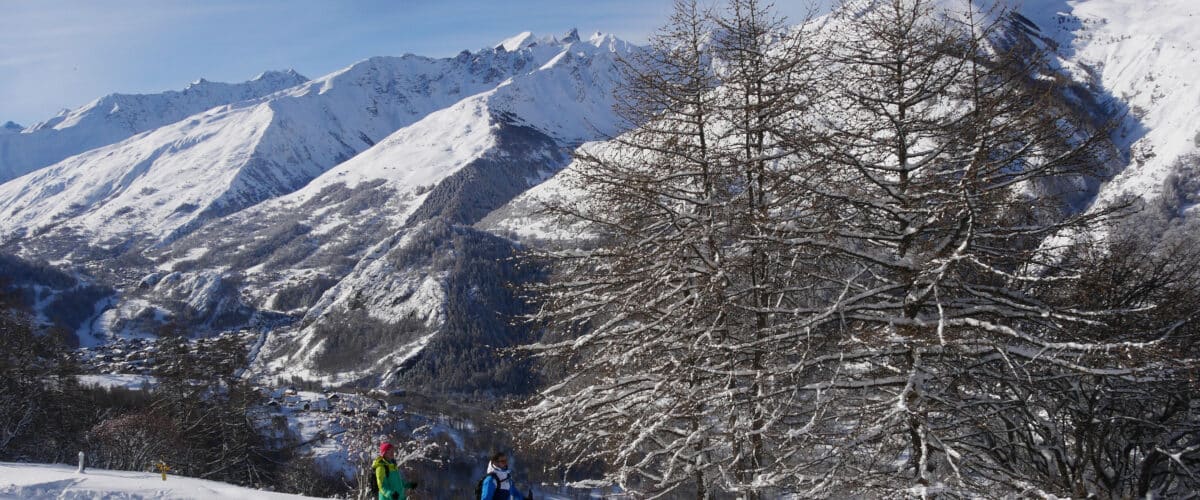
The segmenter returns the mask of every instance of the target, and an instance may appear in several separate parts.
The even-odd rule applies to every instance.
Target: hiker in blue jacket
[[[479,500],[505,500],[509,499],[522,500],[526,498],[515,486],[510,474],[507,457],[503,452],[495,453],[488,465],[487,474],[483,479]]]

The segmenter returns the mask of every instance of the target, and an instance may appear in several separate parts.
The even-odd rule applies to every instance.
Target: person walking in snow
[[[414,488],[416,483],[405,481],[395,461],[396,449],[390,442],[383,442],[380,446],[380,456],[374,460],[372,467],[378,491],[378,500],[406,500],[406,488]]]
[[[488,465],[487,474],[481,481],[479,491],[479,500],[505,500],[509,499],[522,500],[526,499],[515,486],[508,468],[507,455],[501,452],[494,454]]]

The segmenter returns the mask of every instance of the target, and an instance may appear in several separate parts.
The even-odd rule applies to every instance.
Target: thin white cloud
[[[6,55],[0,55],[0,68],[9,67],[13,67],[18,68],[47,61],[59,56],[61,52],[52,51],[37,53],[15,53],[6,51],[0,48],[0,52]]]

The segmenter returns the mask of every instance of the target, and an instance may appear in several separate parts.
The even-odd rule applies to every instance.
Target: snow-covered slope
[[[1193,0],[1046,0],[1024,2],[1019,11],[1038,25],[1040,32],[1057,42],[1056,51],[1075,80],[1091,85],[1111,98],[1112,111],[1125,114],[1119,128],[1113,134],[1114,141],[1129,153],[1129,165],[1100,191],[1099,202],[1109,201],[1125,193],[1150,196],[1158,194],[1173,165],[1181,156],[1200,150],[1200,2]]]
[[[290,381],[293,377],[333,384],[399,385],[464,392],[485,391],[520,393],[533,389],[527,369],[520,360],[504,357],[497,348],[532,341],[532,332],[523,325],[514,324],[513,319],[529,312],[511,285],[536,279],[537,269],[526,269],[511,258],[518,249],[505,239],[439,218],[418,224],[377,245],[350,274],[324,295],[297,328],[272,331],[253,370],[262,376]]]
[[[374,245],[399,230],[439,183],[496,146],[495,127],[480,95],[433,113],[383,139],[374,147],[326,172],[303,189],[226,217],[166,247],[158,258],[158,271],[142,280],[150,285],[149,295],[163,299],[175,296],[195,296],[193,282],[204,276],[243,275],[245,296],[258,307],[302,314],[314,297],[298,301],[288,298],[302,288],[320,288],[322,282],[341,277]]]
[[[439,60],[413,56],[368,59],[344,70],[265,98],[216,108],[125,141],[88,152],[0,186],[0,238],[20,244],[25,252],[45,253],[69,240],[108,250],[132,243],[169,241],[190,232],[207,220],[233,213],[268,199],[295,191],[326,170],[371,147],[396,130],[479,92],[493,91],[488,103],[491,113],[512,116],[514,122],[533,125],[566,142],[581,140],[612,129],[616,122],[607,110],[615,55],[630,48],[612,37],[598,36],[586,42],[563,42],[550,38],[514,51],[488,49]]]
[[[607,34],[582,39],[573,30],[560,38],[523,35],[518,42],[438,60],[412,56],[370,59],[333,74],[266,97],[215,108],[118,143],[76,156],[0,186],[0,238],[21,254],[57,260],[90,261],[122,282],[119,300],[93,323],[90,331],[101,337],[143,336],[167,322],[187,321],[189,330],[201,333],[304,318],[296,327],[278,331],[259,357],[264,361],[287,360],[288,373],[324,378],[340,370],[339,382],[377,375],[409,360],[446,333],[447,302],[465,294],[508,294],[470,269],[512,255],[509,242],[459,225],[471,224],[565,166],[576,145],[620,133],[622,125],[612,109],[614,88],[620,77],[618,58],[638,49]],[[362,320],[388,325],[404,320],[421,324],[405,341],[348,365],[318,360],[330,330],[356,311],[366,312]],[[491,308],[479,320],[503,325],[508,322]],[[453,258],[410,258],[427,252],[452,254]]]
[[[485,64],[473,72],[466,68],[435,89],[431,81],[454,62],[411,57],[369,59],[339,72],[261,101],[250,101],[213,109],[112,146],[96,149],[0,186],[0,213],[7,215],[0,223],[0,231],[10,238],[50,232],[52,236],[79,236],[85,242],[97,245],[139,237],[160,241],[192,229],[204,220],[234,212],[263,200],[294,191],[325,170],[357,154],[392,131],[454,101],[457,92],[470,92],[491,78],[492,64]]]
[[[76,473],[76,467],[51,464],[0,463],[0,499],[41,500],[81,499],[120,500],[211,499],[268,500],[301,499],[310,497],[257,490],[214,481],[169,475],[165,482],[159,474],[147,472],[136,472],[89,469],[83,474]]]
[[[139,133],[166,125],[214,107],[257,98],[303,83],[308,79],[291,70],[265,72],[250,81],[233,84],[198,80],[181,91],[170,91],[157,94],[111,94],[97,99],[75,110],[65,110],[56,117],[23,130],[11,122],[6,123],[0,132],[0,183],[91,149],[115,143]]]
[[[202,267],[222,263],[246,272],[243,293],[260,307],[304,313],[304,326],[298,342],[289,342],[280,349],[267,348],[265,358],[277,358],[290,374],[315,375],[322,371],[311,363],[324,349],[321,330],[342,321],[349,310],[363,309],[372,320],[387,324],[415,318],[424,330],[393,352],[370,353],[374,367],[396,366],[418,353],[445,322],[446,291],[454,286],[446,259],[399,259],[396,255],[422,251],[472,252],[443,240],[487,240],[487,236],[449,232],[444,224],[470,224],[565,166],[569,151],[581,142],[605,137],[621,130],[612,108],[612,90],[618,79],[615,57],[632,47],[602,34],[587,41],[526,43],[513,49],[527,53],[540,64],[488,91],[472,96],[399,130],[356,157],[323,174],[302,189],[231,216],[169,246],[167,257],[185,255],[214,241],[227,242],[206,252],[202,262],[181,268],[185,272],[201,272]],[[330,276],[339,280],[315,302],[298,304],[290,299],[296,290],[329,283]],[[342,370],[337,381],[353,380],[374,370],[369,365]],[[232,234],[244,235],[235,246]],[[279,227],[296,228],[280,235]]]
[[[186,260],[201,260],[239,270],[254,268],[256,273],[284,268],[331,272],[320,263],[322,254],[359,255],[414,219],[447,216],[469,224],[565,165],[566,152],[580,142],[617,132],[619,126],[612,110],[611,91],[617,80],[615,57],[621,53],[605,45],[612,39],[603,37],[591,41],[523,48],[522,58],[538,64],[491,89],[465,98],[400,129],[357,156],[329,170],[295,192],[229,216],[167,247],[159,262],[180,262],[179,271],[204,266],[203,261],[189,266]],[[287,242],[271,236],[289,224],[315,243],[334,241],[349,244],[341,248],[317,244],[302,262],[288,261],[279,252]]]
[[[546,205],[559,205],[564,206],[587,203],[586,193],[579,187],[581,181],[579,175],[586,166],[584,162],[574,161],[553,177],[531,188],[498,209],[490,213],[476,224],[478,228],[498,234],[522,243],[535,245],[583,241],[593,236],[584,223],[567,221],[545,212]],[[600,155],[611,146],[602,142],[583,144],[579,149],[594,155]]]

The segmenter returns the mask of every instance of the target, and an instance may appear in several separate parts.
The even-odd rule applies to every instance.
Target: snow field
[[[217,498],[235,500],[275,500],[313,498],[296,495],[256,490],[214,481],[168,475],[165,482],[158,473],[89,469],[83,474],[76,473],[76,466],[55,464],[36,464],[0,463],[0,500],[68,500],[72,499],[111,500],[147,500],[186,499],[207,500]]]

